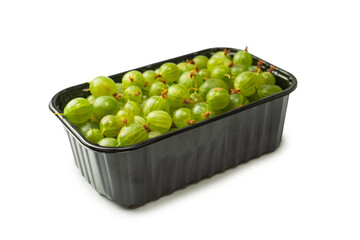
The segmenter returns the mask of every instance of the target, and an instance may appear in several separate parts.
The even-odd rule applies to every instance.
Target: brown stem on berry
[[[123,119],[123,121],[126,125],[127,121],[128,123],[127,119]]]
[[[226,49],[225,47],[224,52],[227,57],[228,55],[229,57],[229,55],[231,51],[230,49]]]
[[[158,77],[162,77],[162,76],[159,72],[159,74],[157,74],[154,78],[155,81]]]
[[[191,70],[187,77],[191,78],[195,76],[196,76],[195,71],[196,70],[192,70],[192,72]]]
[[[268,71],[269,73],[273,73],[271,72],[276,69],[275,66],[271,66]]]
[[[132,83],[134,81],[134,77],[135,76],[131,75],[130,74],[129,79]]]
[[[184,98],[184,103],[189,104],[193,102],[192,100],[187,100],[189,99]]]
[[[199,69],[197,64],[195,64],[195,71],[198,72],[199,72]]]
[[[171,128],[176,128],[177,127],[172,119],[172,123]]]
[[[113,96],[118,99],[118,98],[122,98],[124,96],[121,94],[114,93]]]
[[[189,59],[188,64],[194,64],[195,63],[194,60],[190,60]]]
[[[140,95],[140,92],[136,92],[135,95],[136,96]]]
[[[145,129],[148,135],[149,131],[150,133],[151,131],[149,127],[150,123],[146,124],[148,125],[144,124],[143,127]]]
[[[241,91],[238,89],[230,89],[230,94],[241,94]]]
[[[167,91],[168,91],[166,88],[165,90],[161,92],[161,97],[165,99],[167,99]]]
[[[145,87],[149,86],[151,84],[147,81],[145,81],[144,86]]]
[[[263,60],[259,60],[257,63],[257,69],[260,70],[263,63]]]
[[[161,82],[165,84],[166,84],[166,79],[162,79]]]
[[[228,66],[229,68],[233,66],[235,66],[234,62],[231,62]]]
[[[204,118],[208,118],[210,116],[211,112],[207,112],[202,115]]]
[[[246,52],[248,51],[248,46],[245,46],[247,47],[243,50]]]
[[[191,125],[195,124],[195,120],[189,120],[186,122],[190,125]]]
[[[82,90],[85,92],[89,92],[91,90],[88,88]]]

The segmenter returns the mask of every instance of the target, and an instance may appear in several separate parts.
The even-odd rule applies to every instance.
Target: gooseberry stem
[[[159,72],[159,74],[157,74],[154,78],[155,81],[157,78],[162,76]]]
[[[243,50],[246,52],[248,52],[248,46],[245,46],[247,47]]]
[[[198,72],[199,72],[199,69],[197,64],[195,64],[195,71]]]
[[[207,112],[202,115],[204,118],[208,118],[210,116],[211,112]]]
[[[190,125],[191,125],[195,124],[195,120],[189,120],[186,122]]]
[[[129,75],[129,79],[132,83],[134,80],[134,76],[132,74],[130,77]]]
[[[161,97],[165,99],[167,99],[167,95],[166,95],[168,90],[167,89],[163,89],[163,91],[161,93]]]
[[[143,127],[145,129],[148,135],[149,131],[150,133],[151,131],[149,127],[150,123],[146,124],[148,125],[144,124]]]
[[[241,89],[230,89],[230,94],[240,94],[243,93],[239,90]]]
[[[184,103],[189,104],[193,102],[192,100],[187,100],[189,99],[184,98]]]
[[[228,55],[229,57],[229,55],[231,51],[230,49],[226,49],[225,47],[224,52],[227,57]]]
[[[269,73],[273,73],[271,72],[276,69],[275,66],[271,66],[268,71]]]

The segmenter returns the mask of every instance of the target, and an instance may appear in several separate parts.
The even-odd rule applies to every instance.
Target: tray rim
[[[127,146],[119,147],[103,147],[89,142],[86,138],[82,136],[80,132],[61,115],[54,113],[61,113],[61,110],[56,107],[55,106],[56,99],[64,92],[75,87],[79,87],[82,85],[86,85],[87,83],[78,84],[64,89],[55,94],[52,98],[49,104],[49,108],[54,114],[63,124],[66,130],[72,134],[82,145],[88,148],[99,152],[112,153],[131,151],[148,146],[152,144],[182,133],[200,127],[209,123],[214,122],[232,115],[271,101],[288,95],[296,89],[297,85],[297,80],[294,75],[271,63],[252,54],[251,54],[254,60],[263,60],[264,62],[263,66],[270,65],[274,66],[277,72],[279,72],[289,76],[289,87],[278,93],[264,98],[241,107],[232,110],[214,117],[172,132],[168,132],[157,137],[149,139],[139,143]],[[224,47],[215,47],[213,48],[209,48],[193,52],[172,58],[147,65],[115,74],[108,76],[111,78],[124,74],[129,71],[149,68],[154,65],[158,65],[167,62],[175,61],[176,59],[183,58],[190,55],[197,54],[201,54],[202,52],[213,51],[220,51],[224,49],[229,49],[233,52],[240,51],[243,49]]]

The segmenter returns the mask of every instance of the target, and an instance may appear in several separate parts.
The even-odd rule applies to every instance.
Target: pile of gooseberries
[[[181,128],[187,127],[210,118],[282,91],[281,87],[276,84],[276,80],[272,72],[275,68],[271,66],[266,72],[262,68],[262,61],[258,61],[256,65],[253,65],[253,59],[246,46],[245,50],[230,54],[230,50],[219,51],[209,56],[199,55],[184,62],[177,63],[169,62],[162,64],[158,69],[148,70],[142,73],[136,70],[130,71],[123,75],[121,83],[115,82],[110,77],[100,76],[91,81],[87,90],[91,94],[86,98],[78,97],[71,100],[67,103],[62,114],[71,124],[75,125],[78,130],[89,142],[106,147],[121,147],[141,142]]]

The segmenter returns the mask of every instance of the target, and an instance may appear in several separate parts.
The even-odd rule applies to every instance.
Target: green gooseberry
[[[233,63],[236,64],[242,64],[248,67],[250,67],[251,66],[253,61],[252,57],[250,53],[249,54],[246,46],[245,50],[241,51],[238,51],[233,57]]]
[[[116,137],[120,131],[122,126],[119,125],[117,121],[117,117],[114,115],[107,115],[103,117],[100,122],[100,129],[102,133],[105,137]],[[120,111],[122,111],[121,109]]]
[[[104,138],[103,134],[102,134],[100,129],[94,128],[90,129],[85,135],[85,138],[90,142],[92,143],[96,143],[102,139]]]
[[[152,84],[149,90],[149,97],[154,96],[160,96],[162,92],[168,88],[163,82],[156,82]]]
[[[261,80],[259,85],[275,85],[276,81],[276,80],[273,74],[272,75],[272,71],[276,68],[273,66],[271,66],[269,70],[267,72],[263,72],[259,75],[261,75]]]
[[[117,88],[115,83],[111,78],[104,76],[99,76],[92,80],[90,83],[89,89],[91,94],[95,97],[106,96],[112,96],[117,93]]]
[[[125,108],[123,108],[116,113],[115,120],[118,126],[121,128],[128,124],[133,123],[135,120],[135,116],[134,112]]]
[[[92,110],[93,113],[96,119],[101,120],[104,116],[109,115],[115,115],[120,108],[120,103],[112,96],[101,96],[96,98],[91,106]]]
[[[219,65],[215,67],[214,67],[212,71],[211,72],[211,78],[214,78],[222,80],[227,83],[228,83],[231,77],[229,73],[230,73],[230,68],[228,66],[224,65]]]
[[[212,117],[216,116],[216,112],[214,108],[207,103],[203,102],[201,103],[195,104],[193,108],[191,109],[192,117],[195,121],[196,123],[207,119]]]
[[[161,110],[169,113],[170,109],[170,106],[167,100],[166,101],[166,96],[165,94],[162,96],[153,96],[148,99],[144,104],[143,108],[142,109],[143,114],[145,117],[151,112],[157,110]]]
[[[166,83],[171,83],[176,81],[179,77],[181,72],[179,68],[175,63],[169,62],[167,63],[162,64],[159,70],[159,74],[158,75],[162,77],[164,81],[168,82]]]
[[[184,86],[190,93],[194,92],[194,90],[199,88],[203,83],[204,80],[203,79],[195,70],[191,71],[188,71],[183,73],[178,80],[178,84]]]
[[[146,118],[146,124],[151,131],[160,131],[158,132],[164,133],[168,131],[171,127],[172,123],[172,119],[170,115],[167,112],[159,110],[156,110],[149,113]]]
[[[195,120],[193,119],[192,118],[191,110],[188,108],[179,108],[175,110],[173,114],[173,120],[176,127],[181,128],[191,125],[195,124]]]
[[[228,92],[228,91],[223,88],[216,87],[218,88],[212,88],[212,89],[208,91],[206,98],[206,102],[216,110],[224,109],[228,104],[230,100],[230,96]]]
[[[135,115],[136,116],[142,116],[142,112],[140,104],[136,102],[130,100],[128,101],[127,101],[123,108],[124,109],[126,109],[133,112]]]
[[[199,70],[206,69],[207,67],[207,63],[209,59],[207,56],[202,55],[198,55],[193,58],[194,63],[197,65],[197,66]]]
[[[138,86],[141,90],[142,89],[145,87],[145,79],[141,72],[140,72],[136,70],[133,70],[128,72],[123,76],[122,80],[122,84],[125,89],[132,85]]]
[[[148,139],[148,135],[147,132],[143,126],[138,123],[133,122],[125,126],[121,129],[117,138],[118,143],[117,147],[126,146],[142,142]]]
[[[126,87],[125,94],[125,98],[128,100],[135,101],[133,102],[141,103],[143,99],[143,96],[142,91],[139,87],[135,85],[132,85],[127,88]]]
[[[256,88],[259,86],[260,76],[258,73],[251,72],[247,71],[248,72],[244,72],[238,75],[234,81],[234,87],[242,93],[247,97],[255,93],[256,92]]]
[[[92,114],[92,108],[89,101],[87,99],[80,97],[71,100],[67,103],[64,109],[64,113],[62,114],[57,114],[65,116],[68,121],[73,124],[79,124],[87,122],[90,118]]]
[[[167,100],[171,107],[175,108],[184,107],[188,104],[192,103],[191,102],[189,99],[190,97],[190,93],[186,90],[184,86],[178,84],[174,84],[168,88],[167,95]]]

